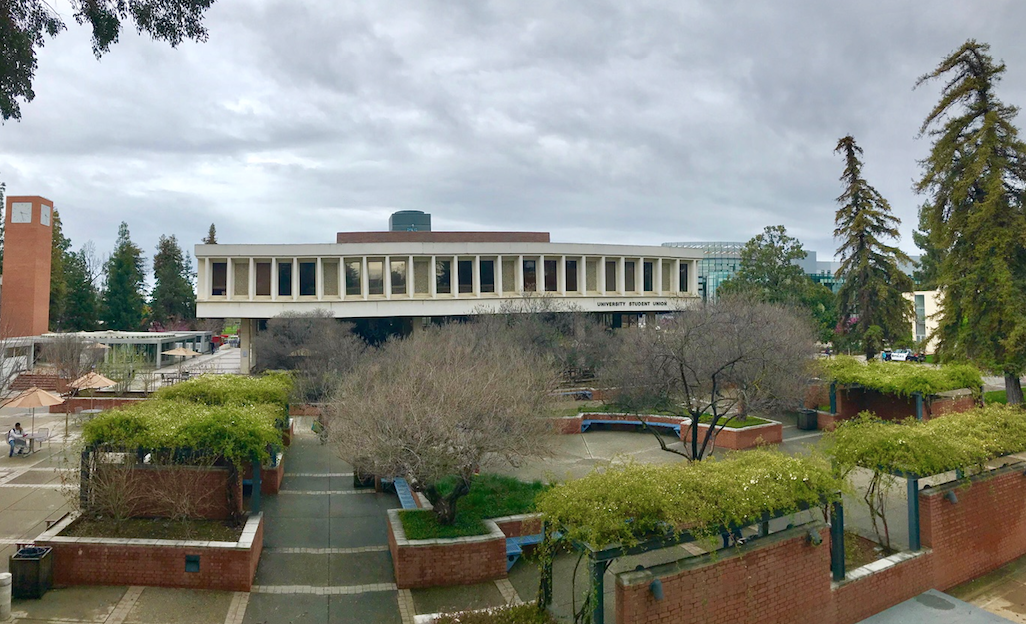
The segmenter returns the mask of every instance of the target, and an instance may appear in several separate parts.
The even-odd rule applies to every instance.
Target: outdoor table
[[[105,410],[99,409],[89,409],[87,410],[82,410],[80,413],[81,417],[87,421],[98,414],[102,413]]]

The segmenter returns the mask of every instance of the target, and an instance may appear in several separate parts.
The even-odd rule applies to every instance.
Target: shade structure
[[[116,385],[116,382],[102,375],[95,372],[91,372],[69,383],[68,386],[76,390],[105,388]]]
[[[202,354],[191,349],[187,348],[177,347],[177,348],[162,352],[162,355],[174,356],[187,357],[192,357],[202,355]]]
[[[3,406],[5,407],[26,408],[30,408],[32,423],[30,433],[34,433],[34,411],[36,407],[47,407],[64,403],[64,399],[52,393],[37,387],[32,387],[18,395]]]

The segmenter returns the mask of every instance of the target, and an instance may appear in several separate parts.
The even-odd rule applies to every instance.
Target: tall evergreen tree
[[[141,249],[131,241],[127,224],[123,221],[119,227],[118,236],[115,248],[105,265],[106,281],[102,299],[102,316],[106,329],[115,330],[136,331],[142,328],[145,304],[143,293],[144,277],[144,261]]]
[[[218,244],[216,232],[215,224],[211,223],[210,227],[209,227],[207,236],[202,239],[202,244]]]
[[[837,252],[841,259],[841,265],[835,276],[844,280],[836,296],[842,330],[860,342],[867,359],[872,359],[882,346],[878,341],[893,343],[909,337],[913,303],[901,295],[913,289],[913,280],[899,269],[899,262],[911,263],[911,258],[895,246],[885,244],[882,238],[898,239],[900,220],[892,214],[888,201],[862,177],[862,151],[850,134],[840,139],[834,151],[844,156],[845,166],[840,180],[844,183],[844,191],[837,199],[840,206],[836,214],[834,236],[841,241]]]
[[[940,100],[924,120],[919,135],[928,133],[934,139],[929,156],[921,162],[923,175],[914,188],[928,198],[919,210],[931,244],[940,253],[939,284],[943,301],[938,326],[939,352],[943,360],[967,359],[988,370],[1004,374],[1008,403],[1022,403],[1020,377],[1026,369],[1026,214],[1023,193],[1026,188],[1026,148],[1012,122],[1019,109],[1002,103],[995,95],[995,88],[1006,68],[989,56],[989,46],[970,39],[917,82],[917,86],[945,77]]]
[[[97,329],[99,317],[99,299],[97,289],[90,275],[89,264],[85,248],[78,252],[69,254],[65,260],[64,270],[67,287],[67,304],[65,309],[62,327],[63,331],[93,331]]]
[[[151,295],[150,309],[153,321],[165,327],[195,320],[195,295],[193,290],[191,261],[182,251],[175,236],[160,236],[153,262],[153,268],[155,276],[155,285]]]
[[[64,330],[64,323],[68,299],[69,290],[65,270],[68,258],[71,254],[71,241],[63,233],[61,220],[57,210],[53,210],[52,219],[51,274],[50,290],[49,319],[50,329],[56,331]]]

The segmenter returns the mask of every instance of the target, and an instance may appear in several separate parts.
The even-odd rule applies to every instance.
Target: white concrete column
[[[481,296],[480,277],[480,256],[475,255],[473,260],[472,269],[472,291],[474,296],[478,298]]]
[[[501,297],[503,292],[503,261],[502,256],[496,256],[495,263],[495,279],[494,277],[496,293]]]
[[[698,294],[698,278],[697,261],[687,261],[688,269],[688,292]]]
[[[316,260],[315,279],[315,293],[318,300],[322,300],[324,295],[323,278],[323,268],[322,257],[318,256]]]
[[[231,300],[232,298],[234,287],[234,262],[232,258],[226,258],[226,288],[225,295],[227,300]]]
[[[415,277],[414,260],[414,256],[410,255],[407,260],[406,273],[406,296],[412,299],[414,295]],[[416,319],[413,324],[416,325]]]
[[[560,256],[557,267],[557,290],[560,294],[565,296],[566,292],[566,256]]]
[[[458,263],[458,256],[454,256],[451,258],[450,277],[450,292],[455,299],[459,297]]]
[[[545,292],[545,256],[539,255],[536,264],[536,291],[543,293]]]
[[[599,259],[597,274],[597,289],[600,295],[606,295],[606,257],[602,255]]]
[[[368,299],[369,293],[369,287],[368,264],[366,256],[361,256],[361,295],[364,300]]]
[[[430,256],[429,279],[429,294],[432,299],[437,299],[437,277],[436,256]]]
[[[681,291],[680,286],[680,275],[681,259],[675,259],[673,263],[673,275],[671,279],[671,293],[676,293]],[[689,272],[689,278],[690,276],[690,270]]]
[[[271,300],[274,301],[278,298],[279,285],[278,266],[278,262],[277,258],[272,258],[271,261],[271,277],[270,275],[271,282],[270,286]]]
[[[587,275],[586,271],[587,263],[587,258],[583,256],[578,260],[578,293],[583,294],[587,292],[587,285],[586,281]]]
[[[337,280],[338,284],[338,295],[339,299],[344,299],[346,295],[346,278],[345,280],[346,271],[345,258],[340,256],[338,264]]]
[[[622,295],[626,293],[625,271],[626,257],[620,257],[618,261],[617,287],[618,293]]]
[[[248,281],[248,300],[252,301],[255,297],[256,278],[255,269],[255,258],[251,257],[249,258]]]
[[[247,376],[250,372],[251,353],[253,344],[253,320],[245,318],[241,320],[239,327],[240,349],[240,358],[239,373]],[[160,349],[158,345],[158,353]]]
[[[212,259],[207,257],[206,261],[205,276],[206,276],[205,285],[205,292],[208,297],[212,296]]]
[[[523,294],[525,286],[524,285],[524,257],[518,254],[515,268],[516,292],[520,294]]]
[[[391,299],[392,290],[391,285],[390,256],[385,256],[383,262],[383,273],[382,277],[383,285],[383,291],[386,299]]]
[[[299,294],[299,279],[298,272],[299,265],[298,258],[292,258],[292,268],[291,272],[292,290],[292,300],[298,300]]]

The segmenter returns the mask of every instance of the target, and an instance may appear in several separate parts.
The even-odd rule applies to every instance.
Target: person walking
[[[23,430],[20,422],[14,424],[14,426],[7,434],[7,440],[10,447],[9,457],[14,456],[16,447],[18,455],[27,453],[27,446],[26,435]]]

